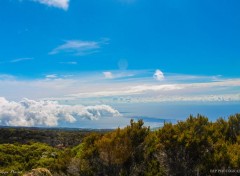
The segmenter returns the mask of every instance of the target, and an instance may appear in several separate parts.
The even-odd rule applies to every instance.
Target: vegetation
[[[5,172],[9,175],[53,175],[57,176],[64,175],[75,176],[79,175],[88,176],[163,176],[167,175],[180,176],[184,175],[188,176],[197,175],[224,175],[215,170],[225,171],[230,170],[237,172],[230,175],[238,175],[240,171],[240,114],[236,114],[225,120],[221,118],[214,122],[210,122],[207,117],[199,115],[196,117],[191,116],[184,121],[181,121],[176,124],[167,123],[161,128],[155,131],[150,131],[149,127],[145,127],[142,120],[135,122],[131,120],[130,125],[122,129],[119,128],[113,131],[109,131],[104,133],[87,133],[74,140],[79,141],[78,145],[66,145],[62,146],[36,142],[20,143],[14,143],[10,141],[8,143],[0,144],[0,175]],[[67,142],[73,138],[63,138]]]
[[[51,146],[56,146],[60,145],[66,147],[70,147],[75,146],[82,142],[83,138],[90,133],[94,131],[101,133],[103,133],[110,130],[93,130],[83,129],[53,128],[54,129],[48,128],[39,128],[31,127],[27,128],[19,127],[3,127],[1,128],[0,129],[0,144],[11,143],[16,143],[27,144],[33,142],[38,142],[45,143]]]

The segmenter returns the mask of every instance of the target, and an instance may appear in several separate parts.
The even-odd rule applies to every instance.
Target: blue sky
[[[240,2],[223,0],[199,0],[193,1],[187,0],[98,0],[1,0],[0,5],[0,97],[2,97],[2,108],[7,104],[10,109],[0,112],[0,123],[4,125],[66,125],[63,119],[56,123],[30,123],[25,119],[26,109],[22,107],[24,103],[42,106],[42,101],[56,102],[65,107],[68,115],[76,113],[73,109],[66,108],[65,106],[71,106],[84,105],[87,110],[89,106],[100,113],[97,122],[86,120],[74,126],[87,127],[104,127],[107,118],[112,119],[105,127],[113,127],[126,124],[129,117],[142,116],[153,125],[158,125],[158,121],[154,124],[151,118],[184,119],[187,114],[200,112],[215,118],[220,114],[208,113],[208,109],[218,104],[223,105],[228,102],[227,107],[237,107],[240,101],[240,54],[239,50],[240,46]],[[186,109],[180,116],[176,113],[162,113],[179,107],[179,103],[188,107],[193,102],[200,108],[191,112]],[[21,119],[16,119],[13,114],[8,113],[14,103],[22,108],[24,120],[20,123]],[[111,112],[109,117],[101,117],[101,112],[107,108],[95,106],[105,104],[109,106],[107,112]],[[239,112],[238,108],[226,108],[224,115]],[[118,124],[112,116],[117,114],[112,110],[120,111],[121,117]],[[152,110],[151,103],[160,104]],[[156,111],[160,106],[165,108],[161,111]],[[70,121],[73,125],[76,121]]]

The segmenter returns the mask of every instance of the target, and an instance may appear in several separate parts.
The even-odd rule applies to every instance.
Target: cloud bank
[[[62,105],[55,101],[39,101],[24,99],[19,102],[9,101],[2,97],[0,97],[0,125],[7,126],[57,126],[59,122],[63,122],[72,123],[79,121],[80,119],[84,119],[95,120],[104,117],[116,117],[121,115],[118,111],[107,105],[86,106],[78,105],[71,106],[69,105]]]
[[[1,96],[11,100],[18,101],[25,97],[36,100],[53,100],[62,102],[63,104],[67,101],[77,104],[82,103],[94,105],[99,104],[108,104],[115,103],[115,99],[124,100],[128,103],[142,101],[140,102],[184,101],[239,101],[240,99],[239,94],[240,82],[239,78],[230,79],[219,76],[204,76],[188,75],[164,74],[164,81],[155,81],[152,76],[154,72],[151,70],[145,75],[140,72],[123,72],[109,71],[105,73],[101,72],[75,75],[48,74],[38,79],[23,79],[6,74],[0,75],[0,94]]]
[[[33,0],[31,1],[38,2],[45,5],[54,7],[59,8],[66,10],[68,9],[70,0]]]

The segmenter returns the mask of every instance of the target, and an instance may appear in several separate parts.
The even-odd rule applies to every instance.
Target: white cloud
[[[53,74],[46,77],[32,80],[24,80],[8,75],[0,75],[0,95],[12,100],[20,100],[24,97],[36,100],[40,99],[64,101],[77,101],[81,102],[86,100],[86,102],[91,99],[91,104],[108,104],[112,101],[107,102],[102,100],[117,98],[122,97],[128,100],[145,101],[149,102],[151,101],[155,102],[165,100],[163,101],[187,100],[191,99],[195,101],[200,100],[218,100],[216,97],[220,100],[226,99],[234,101],[240,100],[239,96],[233,97],[231,96],[235,94],[238,95],[240,86],[240,78],[228,79],[220,77],[216,78],[212,76],[208,77],[210,78],[187,75],[184,80],[184,75],[176,76],[178,75],[166,75],[165,81],[160,84],[152,79],[151,73],[150,75],[141,77],[136,73],[137,75],[132,77],[127,75],[136,74],[133,72],[126,73],[110,71],[113,75],[113,79],[106,80],[103,76],[103,73],[85,73],[77,75],[61,75]],[[212,94],[215,98],[210,97]]]
[[[112,72],[103,72],[104,77],[108,79],[111,79],[115,77],[113,75]]]
[[[60,64],[73,65],[77,65],[77,62],[73,61],[69,62],[60,62]]]
[[[98,119],[102,117],[113,117],[120,116],[120,113],[118,111],[107,105],[86,106],[76,105],[72,106],[68,105],[62,105],[54,101],[37,101],[26,99],[24,99],[19,102],[9,101],[2,97],[0,97],[0,125],[9,126],[57,126],[59,122],[64,122],[73,123],[78,121],[81,119],[87,119],[91,120]]]
[[[173,95],[165,95],[161,94],[163,95],[142,96],[133,96],[130,98],[123,96],[118,98],[112,99],[114,100],[108,99],[103,99],[105,100],[101,102],[108,103],[112,101],[123,103],[148,103],[171,102],[223,102],[240,101],[240,94],[219,94],[199,95],[177,95],[179,96]]]
[[[143,72],[137,71],[122,71],[116,70],[118,71],[111,70],[113,71],[108,71],[102,72],[105,78],[110,79],[116,79],[121,80],[122,78],[122,80],[131,78],[135,78],[133,77],[139,75]]]
[[[149,93],[150,92],[159,92],[157,91],[165,92],[169,91],[178,90],[182,89],[182,86],[174,85],[139,85],[135,86],[129,86],[125,88],[120,88],[113,90],[110,89],[105,91],[98,91],[81,93],[68,95],[70,97],[88,98],[95,97],[102,97],[117,96],[132,95]]]
[[[32,60],[35,58],[19,58],[11,60],[8,61],[0,62],[0,64],[13,63],[23,62],[24,61]]]
[[[10,61],[11,63],[15,63],[29,60],[33,60],[33,58],[17,58],[19,59],[15,59]]]
[[[68,40],[70,41],[66,41],[63,45],[61,45],[52,50],[49,54],[57,54],[63,52],[71,53],[77,55],[86,55],[91,54],[97,51],[101,46],[100,47],[101,43],[102,42],[90,41],[72,40]]]
[[[70,0],[31,0],[37,2],[38,2],[45,5],[54,7],[59,8],[66,10],[68,9]]]
[[[0,80],[14,80],[16,78],[14,76],[6,74],[0,74]]]
[[[159,81],[160,81],[164,80],[164,76],[163,72],[158,69],[157,69],[154,74],[153,76],[154,78],[155,79]]]
[[[53,79],[58,78],[57,74],[50,74],[45,76],[47,77],[45,78],[49,79]]]

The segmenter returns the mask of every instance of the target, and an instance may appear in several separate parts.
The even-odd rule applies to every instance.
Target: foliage
[[[45,168],[36,168],[38,169],[34,169],[29,173],[22,175],[24,176],[52,176],[51,172],[47,169]]]
[[[5,172],[9,172],[9,173],[13,171],[18,172],[23,172],[28,171],[34,168],[43,167],[50,168],[54,163],[60,152],[59,150],[45,144],[39,143],[33,143],[31,144],[23,144],[25,145],[19,144],[1,144],[0,147],[0,170],[4,170]]]
[[[0,128],[0,144],[10,143],[13,144],[15,143],[28,144],[32,142],[36,142],[45,143],[51,146],[56,146],[60,145],[66,147],[72,147],[77,145],[82,142],[83,138],[90,133],[91,133],[91,130],[68,129],[62,128],[57,129],[53,128],[54,129],[48,128],[37,128],[9,127],[9,128],[3,127],[5,128]]]
[[[119,176],[160,176],[171,175],[176,176],[187,175],[212,175],[210,171],[216,169],[239,169],[240,163],[240,114],[230,116],[228,120],[220,118],[214,122],[210,122],[207,117],[200,115],[195,117],[191,116],[184,121],[180,121],[176,124],[167,123],[161,128],[155,131],[150,131],[149,127],[145,127],[142,120],[135,122],[131,119],[130,125],[122,129],[119,128],[113,131],[86,134],[85,137],[79,136],[81,140],[78,145],[66,147],[67,146],[52,146],[42,143],[35,142],[12,143],[14,142],[0,144],[0,172],[11,173],[8,175],[15,175],[11,171],[21,172],[30,174],[37,173],[45,169],[34,169],[37,168],[45,168],[49,170],[48,175],[52,173],[52,175],[57,176],[63,175],[76,176],[80,175],[89,176],[101,175],[108,176],[114,175]],[[68,138],[68,134],[60,140],[67,142],[74,143],[73,138]],[[10,132],[13,136],[15,132],[11,128]]]

